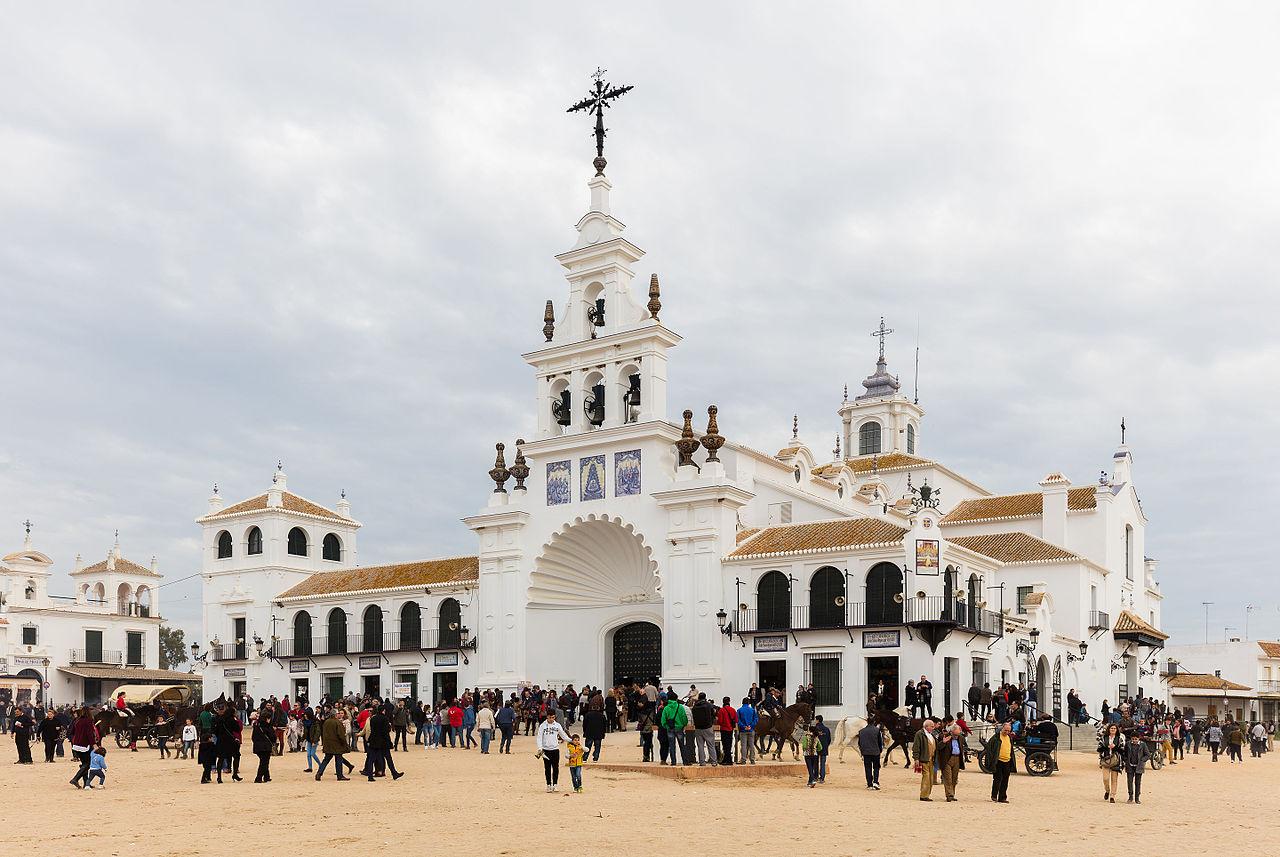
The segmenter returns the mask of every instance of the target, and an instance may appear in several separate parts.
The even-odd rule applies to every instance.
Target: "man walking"
[[[883,734],[880,727],[875,724],[869,723],[857,733],[858,748],[863,761],[866,780],[868,789],[879,790],[880,759],[884,749]]]
[[[375,773],[380,773],[384,770],[390,770],[393,780],[398,780],[404,773],[396,770],[391,752],[392,742],[390,718],[385,714],[382,708],[377,708],[368,721],[369,735],[366,741],[367,758],[364,772],[369,782],[375,782]]]
[[[931,792],[933,784],[933,767],[936,748],[936,742],[933,735],[935,724],[932,718],[926,718],[921,728],[916,734],[913,741],[912,750],[916,771],[921,774],[920,793],[919,800],[924,801],[931,801]]]
[[[984,766],[992,772],[991,801],[1008,804],[1007,794],[1008,782],[1014,766],[1013,745],[1010,723],[1002,723],[999,734],[990,739],[984,748]]]
[[[941,777],[947,802],[953,802],[957,800],[955,793],[959,772],[962,767],[966,750],[963,733],[960,726],[953,724],[950,730],[950,734],[945,736],[939,749],[941,756]]]
[[[815,732],[820,740],[818,756],[818,784],[825,783],[829,750],[832,738],[832,734],[830,730],[825,724],[822,716],[818,714],[815,718]]]
[[[345,710],[338,706],[324,721],[321,728],[321,744],[324,756],[315,774],[315,780],[320,781],[325,769],[331,760],[336,759],[335,772],[338,780],[343,781],[350,779],[344,774],[344,768],[353,769],[354,765],[345,761],[345,755],[351,751],[347,727],[345,721],[346,715]]]

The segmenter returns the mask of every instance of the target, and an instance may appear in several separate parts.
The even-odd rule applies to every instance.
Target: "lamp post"
[[[1067,659],[1068,663],[1076,662],[1084,660],[1088,649],[1088,643],[1085,641],[1081,641],[1079,645],[1079,654],[1078,656],[1070,652],[1067,653]]]
[[[722,606],[715,614],[719,628],[722,634],[728,637],[732,637],[733,632],[732,623],[728,622],[728,614]]]

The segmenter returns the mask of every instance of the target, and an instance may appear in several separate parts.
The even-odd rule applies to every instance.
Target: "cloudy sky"
[[[784,17],[775,4],[526,4],[483,13],[468,4],[217,4],[17,5],[0,33],[0,547],[17,547],[24,517],[64,573],[77,553],[102,558],[118,527],[126,556],[146,563],[154,553],[168,579],[164,612],[189,629],[197,627],[199,563],[197,518],[215,480],[230,501],[263,491],[281,458],[296,492],[331,505],[345,487],[362,522],[362,562],[406,560],[475,549],[459,519],[485,502],[493,442],[531,434],[533,384],[519,353],[539,344],[543,301],[566,293],[555,255],[571,246],[594,156],[588,119],[564,114],[599,65],[635,88],[609,116],[614,210],[663,282],[664,321],[685,337],[671,364],[671,411],[719,403],[722,433],[768,450],[788,438],[792,412],[815,448],[832,447],[842,389],[870,372],[879,315],[897,330],[888,345],[891,369],[908,378],[917,334],[921,345],[920,398],[928,412],[921,450],[997,491],[1027,490],[1054,468],[1085,485],[1109,464],[1123,415],[1166,597],[1165,627],[1188,642],[1205,636],[1203,601],[1213,601],[1209,635],[1250,622],[1251,636],[1280,634],[1280,599],[1270,584],[1268,528],[1256,525],[1278,463],[1280,158],[1280,92],[1274,39],[1280,11],[1260,4],[835,4]]]

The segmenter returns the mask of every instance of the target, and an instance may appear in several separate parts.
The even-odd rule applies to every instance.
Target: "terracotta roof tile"
[[[121,557],[115,560],[115,572],[121,574],[152,577],[158,578],[162,576],[150,568]],[[101,574],[108,572],[106,559],[76,571],[71,572],[71,576]]]
[[[1280,658],[1280,642],[1258,641],[1258,645],[1263,651],[1266,657],[1275,658]]]
[[[1214,675],[1180,672],[1167,678],[1170,687],[1177,688],[1219,690],[1231,690],[1246,691],[1251,689],[1250,687],[1226,680]]]
[[[738,532],[736,535],[736,543],[741,544],[746,539],[759,532],[761,528],[748,528]]]
[[[202,675],[177,671],[131,667],[117,667],[76,665],[57,667],[60,672],[83,678],[151,682],[170,682],[193,683],[202,681]]]
[[[1039,492],[1024,493],[976,498],[963,501],[941,520],[943,525],[965,522],[993,519],[1039,516],[1043,514],[1043,494]],[[1096,499],[1092,485],[1068,489],[1068,509],[1076,511],[1096,508]]]
[[[891,523],[873,518],[850,518],[768,527],[748,539],[728,556],[732,559],[737,558],[795,552],[818,551],[900,542],[908,530]]]
[[[1113,629],[1113,633],[1144,633],[1163,640],[1168,639],[1168,635],[1160,631],[1133,612],[1126,609],[1120,611]]]
[[[350,519],[345,518],[333,511],[292,493],[282,492],[282,508],[289,511],[327,518],[337,522],[350,523]],[[258,511],[267,509],[267,492],[233,505],[203,518],[200,520],[215,520],[246,511]]]
[[[317,573],[279,595],[278,599],[304,596],[323,595],[411,586],[425,586],[478,581],[478,557],[464,556],[407,563],[355,568]]]
[[[992,558],[1004,563],[1031,563],[1070,560],[1083,561],[1080,557],[1057,546],[1025,533],[1017,532],[1005,532],[984,535],[949,537],[948,542]]]
[[[902,453],[889,453],[876,456],[868,456],[846,459],[845,464],[858,474],[871,472],[874,458],[876,470],[882,471],[900,468],[930,466],[936,463],[928,459]]]

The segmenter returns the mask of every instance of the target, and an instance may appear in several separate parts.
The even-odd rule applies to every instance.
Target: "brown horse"
[[[757,742],[764,739],[764,745],[760,750],[767,755],[771,743],[776,742],[772,759],[780,761],[784,742],[789,743],[796,761],[800,761],[798,733],[803,732],[808,725],[813,713],[812,707],[806,703],[797,703],[783,709],[780,714],[774,715],[763,709],[759,709],[759,720],[757,726]]]
[[[194,706],[157,705],[149,703],[130,706],[132,717],[123,716],[114,709],[99,709],[93,716],[94,723],[103,740],[113,733],[123,734],[125,740],[116,739],[120,746],[136,744],[137,737],[145,733],[145,728],[156,723],[157,718],[164,718],[165,723],[159,727],[165,736],[171,739],[180,735],[182,726],[188,718],[195,720],[201,710]]]
[[[901,748],[905,758],[904,767],[910,767],[911,763],[909,747],[923,723],[923,720],[900,715],[896,711],[885,709],[876,709],[872,714],[871,722],[878,724],[890,734],[891,742],[885,753],[882,764],[888,766],[890,756],[894,749]]]

